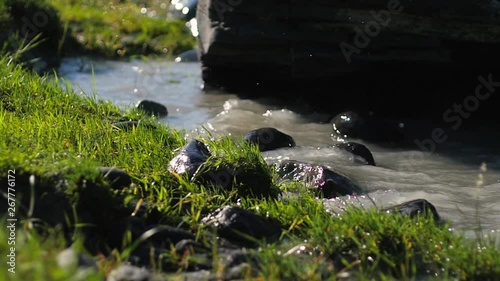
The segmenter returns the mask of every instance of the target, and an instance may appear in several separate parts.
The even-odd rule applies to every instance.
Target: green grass
[[[60,0],[6,0],[0,2],[0,41],[12,51],[19,49],[23,42],[32,40],[35,35],[40,35],[39,48],[34,48],[24,54],[24,61],[34,61],[40,58],[48,63],[48,69],[58,65],[61,56],[66,56],[87,54],[102,56],[109,58],[124,58],[136,56],[164,57],[170,58],[195,47],[196,43],[195,39],[183,21],[166,18],[169,5],[169,1],[147,1],[115,0],[111,1],[87,0],[72,1]],[[42,24],[36,25],[37,21]]]
[[[99,54],[110,57],[120,57],[134,55],[168,55],[172,56],[193,48],[195,44],[195,40],[183,21],[165,19],[170,1],[120,1],[116,0],[110,1],[88,0],[71,1],[61,0],[46,0],[57,9],[64,24],[68,24],[72,37],[83,47],[83,51]]]
[[[495,240],[482,235],[474,240],[467,239],[462,233],[449,230],[450,226],[435,223],[430,217],[409,218],[380,212],[375,207],[367,210],[351,207],[339,214],[330,214],[314,196],[306,191],[296,191],[301,185],[280,185],[256,148],[235,139],[226,138],[205,140],[212,153],[211,164],[204,168],[229,167],[249,176],[241,178],[255,185],[249,178],[255,177],[256,181],[272,191],[270,196],[258,197],[250,196],[237,180],[231,189],[216,188],[195,183],[167,171],[167,165],[186,141],[184,132],[175,130],[136,110],[122,111],[113,105],[90,96],[78,94],[52,76],[39,76],[20,67],[5,54],[0,61],[0,182],[7,183],[7,170],[16,169],[16,215],[21,221],[17,224],[16,249],[16,274],[10,274],[5,266],[0,271],[0,280],[75,280],[76,268],[60,268],[56,261],[57,254],[71,242],[78,250],[92,255],[98,265],[98,270],[83,277],[79,280],[100,280],[126,257],[133,246],[134,240],[124,239],[125,247],[112,249],[107,253],[98,252],[83,246],[96,243],[83,238],[89,233],[104,234],[113,229],[120,218],[130,214],[136,203],[142,199],[151,215],[147,217],[155,222],[181,227],[197,235],[201,242],[208,238],[210,231],[200,223],[203,216],[221,206],[236,205],[262,215],[275,218],[282,223],[282,233],[279,240],[254,250],[261,261],[255,276],[247,280],[343,280],[341,276],[348,275],[354,280],[412,280],[424,276],[428,280],[498,280],[500,276],[500,252]],[[97,166],[115,166],[128,172],[133,177],[133,185],[122,190],[113,190],[96,171]],[[2,215],[0,231],[0,259],[3,265],[9,250],[7,243],[6,215]],[[111,123],[125,120],[139,120],[156,128],[139,127],[133,130],[113,130]],[[172,253],[164,256],[182,272],[185,258]],[[280,190],[295,190],[297,197],[276,199]],[[6,200],[2,195],[1,212],[6,212]],[[35,176],[34,186],[28,181],[31,175]],[[302,245],[301,254],[295,254]],[[215,265],[214,271],[222,270]]]

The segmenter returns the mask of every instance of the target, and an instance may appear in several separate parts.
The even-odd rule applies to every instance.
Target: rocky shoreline
[[[386,280],[410,279],[419,276],[469,280],[496,280],[500,275],[500,258],[497,245],[486,240],[470,241],[455,233],[439,213],[439,207],[424,199],[416,199],[383,209],[373,208],[361,209],[345,207],[344,212],[332,212],[324,207],[321,200],[333,200],[343,197],[369,196],[360,183],[329,166],[297,161],[292,159],[268,163],[262,158],[262,152],[297,148],[294,138],[271,126],[249,131],[242,140],[235,141],[228,136],[220,138],[189,138],[159,122],[157,118],[169,114],[167,107],[148,100],[140,101],[130,112],[123,112],[112,105],[80,96],[62,88],[48,77],[26,71],[25,65],[12,63],[17,60],[42,73],[56,65],[67,50],[59,45],[64,32],[57,19],[54,23],[43,25],[51,38],[13,60],[12,54],[0,57],[0,166],[3,171],[15,171],[15,184],[2,189],[2,197],[9,197],[14,187],[17,224],[15,231],[0,230],[0,237],[6,241],[11,233],[17,235],[15,252],[4,243],[0,244],[1,257],[16,252],[17,276],[8,275],[6,280],[35,280],[41,276],[47,280],[101,280],[114,281],[193,280],[352,280],[380,278]],[[333,146],[358,165],[378,165],[369,148],[349,138],[368,139],[375,142],[400,144],[408,141],[398,123],[363,116],[353,111],[341,112],[318,96],[310,97],[337,114],[328,120],[338,143]],[[14,20],[2,22],[4,30],[22,30],[28,27],[24,18],[34,18],[37,13],[54,14],[54,9],[36,6],[33,0],[27,6],[15,7],[10,11]],[[13,205],[10,200],[1,200],[0,215],[6,220]],[[0,177],[2,183],[14,182],[4,172]],[[7,33],[0,33],[3,40],[9,40]],[[74,42],[67,45],[79,52]],[[15,53],[15,43],[8,50]],[[439,140],[442,135],[431,134]]]

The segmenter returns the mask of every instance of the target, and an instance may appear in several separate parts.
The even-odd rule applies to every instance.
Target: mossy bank
[[[191,142],[183,131],[177,131],[136,109],[124,112],[108,102],[77,93],[53,76],[40,76],[16,64],[10,54],[0,57],[0,180],[2,188],[0,240],[1,280],[129,280],[124,277],[137,276],[137,280],[358,280],[496,280],[500,277],[500,251],[495,241],[478,231],[478,239],[468,239],[445,223],[437,223],[433,217],[425,215],[414,217],[382,212],[376,208],[362,209],[350,207],[338,214],[327,211],[321,202],[300,183],[284,183],[278,180],[276,172],[265,163],[257,147],[236,138],[198,138],[198,142],[206,144],[205,160],[191,177],[171,168],[171,162],[185,145]],[[203,173],[215,177],[198,180],[196,175]],[[181,163],[189,162],[181,156]]]
[[[52,0],[8,0],[0,2],[0,39],[11,50],[15,50],[36,38],[40,45],[25,53],[24,60],[35,65],[35,60],[42,59],[42,63],[38,63],[37,67],[41,70],[49,70],[58,66],[61,56],[89,54],[102,56],[110,58],[127,58],[133,56],[153,56],[172,57],[195,46],[195,39],[182,21],[166,18],[170,1],[100,1],[88,0],[74,1]]]

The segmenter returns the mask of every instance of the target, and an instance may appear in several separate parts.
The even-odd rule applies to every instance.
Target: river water
[[[357,164],[348,155],[333,148],[332,125],[327,122],[329,114],[315,112],[307,108],[294,106],[303,102],[290,102],[285,106],[283,102],[270,99],[251,100],[241,98],[234,94],[221,91],[203,91],[199,62],[180,62],[153,60],[109,61],[86,57],[65,59],[57,74],[71,83],[76,91],[109,101],[125,109],[133,107],[136,102],[143,99],[153,100],[167,106],[169,114],[159,120],[174,128],[185,130],[190,137],[210,131],[214,135],[231,135],[237,138],[249,131],[261,127],[274,127],[294,137],[297,147],[263,152],[263,156],[270,163],[286,159],[292,159],[330,166],[352,178],[368,191],[369,196],[339,198],[324,201],[326,208],[338,211],[346,204],[386,207],[421,197],[434,204],[442,217],[451,223],[455,230],[464,230],[467,235],[474,236],[473,229],[480,225],[484,231],[500,238],[500,143],[495,142],[500,135],[491,128],[479,130],[477,124],[462,127],[456,130],[444,127],[448,139],[443,143],[436,143],[433,153],[425,153],[417,146],[393,147],[357,140],[367,146],[373,154],[377,166],[365,166]],[[419,120],[404,120],[405,126],[413,126],[412,135],[417,140],[432,139],[431,131],[439,125]],[[480,173],[483,179],[478,183]]]

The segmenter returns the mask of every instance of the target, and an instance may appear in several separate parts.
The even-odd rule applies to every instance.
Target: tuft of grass
[[[77,1],[55,0],[46,0],[58,10],[62,21],[68,24],[70,34],[82,48],[83,52],[97,54],[115,58],[134,55],[149,55],[174,56],[195,46],[195,40],[183,21],[167,19],[166,12],[170,4],[169,1],[140,1],[120,1],[116,0],[108,1],[81,0]]]

